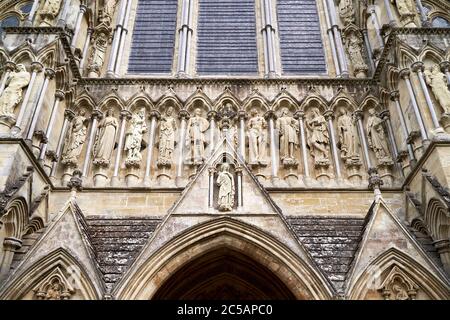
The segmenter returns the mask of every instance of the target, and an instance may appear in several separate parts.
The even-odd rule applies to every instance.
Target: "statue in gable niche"
[[[173,117],[174,107],[169,107],[166,111],[165,115],[161,119],[160,123],[159,142],[159,149],[158,166],[171,166],[173,159],[173,155],[175,148],[175,134],[177,127],[176,119]]]
[[[345,26],[354,23],[355,19],[355,13],[352,0],[340,0],[338,8],[339,8],[339,14]]]
[[[43,4],[40,10],[39,11],[39,16],[40,16],[42,20],[40,26],[53,26],[54,21],[57,17],[60,11],[61,5],[63,1],[59,0],[44,0]]]
[[[295,158],[295,147],[299,145],[299,141],[298,137],[299,129],[298,121],[289,115],[289,110],[286,108],[282,108],[281,114],[276,123],[276,127],[279,132],[280,138],[280,158],[283,164],[287,165],[296,164],[297,162]]]
[[[202,164],[205,158],[205,145],[206,143],[205,134],[204,134],[209,127],[209,123],[202,115],[201,109],[197,108],[194,112],[194,116],[189,119],[188,124],[187,138],[189,142],[190,148],[190,158],[193,164],[196,165]]]
[[[338,135],[339,141],[339,145],[341,152],[341,158],[345,161],[359,160],[359,149],[358,136],[355,125],[353,120],[344,107],[339,110],[339,116],[337,122]]]
[[[414,20],[415,20],[416,14],[416,4],[414,0],[395,0],[395,2],[400,18],[403,27],[417,27],[417,26]]]
[[[362,52],[362,47],[363,41],[361,35],[355,30],[346,35],[346,46],[348,54],[354,70],[355,77],[360,78],[365,78],[367,75],[368,67],[363,57]]]
[[[68,165],[76,165],[78,157],[81,153],[86,137],[87,133],[87,126],[88,120],[85,116],[85,111],[81,109],[72,121],[72,126],[70,131],[66,139],[65,145],[65,149],[62,155],[62,163]]]
[[[448,85],[446,81],[446,77],[440,70],[439,65],[435,65],[432,67],[424,71],[425,78],[427,83],[431,88],[434,95],[436,99],[444,110],[444,113],[450,114],[450,91]]]
[[[391,165],[393,161],[390,155],[390,152],[383,125],[384,121],[377,116],[375,109],[369,109],[369,117],[367,121],[367,126],[368,142],[369,146],[374,152],[376,157],[380,164]]]
[[[307,142],[310,149],[311,154],[315,160],[315,164],[322,165],[329,164],[329,152],[328,148],[329,144],[329,135],[326,121],[323,115],[321,115],[318,108],[312,108],[311,112],[311,116],[306,121],[306,125],[308,129],[308,137]]]
[[[218,203],[218,209],[221,211],[232,211],[234,205],[235,189],[234,177],[229,171],[230,167],[229,164],[224,163],[226,164],[222,164],[217,180],[217,185],[219,186]]]
[[[103,66],[108,43],[109,39],[109,35],[104,29],[100,29],[95,32],[92,40],[91,41],[92,48],[89,57],[87,69],[88,71],[88,77],[100,77]]]
[[[143,134],[147,131],[147,127],[145,119],[145,109],[143,108],[136,113],[132,116],[129,129],[126,134],[125,146],[125,150],[127,153],[126,163],[140,164],[142,160],[141,148],[142,146]]]
[[[248,123],[249,150],[249,165],[267,165],[266,156],[267,134],[267,122],[263,117],[259,115],[257,109],[253,109],[251,112],[251,117]]]
[[[25,66],[21,64],[19,64],[16,71],[10,73],[10,74],[6,80],[6,87],[0,96],[0,117],[6,117],[10,118],[15,119],[14,110],[17,105],[22,101],[23,95],[23,89],[28,86],[31,77],[29,72],[27,72]]]
[[[101,120],[98,126],[97,138],[95,143],[93,152],[94,156],[94,164],[102,166],[108,166],[110,163],[112,157],[112,153],[115,146],[116,136],[118,125],[118,120],[114,117],[114,113],[112,110],[108,110],[104,119]]]

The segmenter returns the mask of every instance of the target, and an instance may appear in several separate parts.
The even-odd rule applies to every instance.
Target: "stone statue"
[[[431,88],[434,95],[436,99],[444,110],[444,113],[450,114],[450,91],[448,85],[446,81],[446,76],[439,70],[439,65],[432,66],[432,68],[425,70],[424,74],[427,83]]]
[[[395,284],[392,286],[392,290],[394,294],[394,300],[409,300],[409,296],[405,288],[404,289],[401,285]]]
[[[94,159],[94,164],[102,166],[108,166],[112,158],[112,153],[115,146],[117,127],[118,129],[118,120],[114,117],[114,113],[112,110],[108,110],[104,119],[101,120],[98,126],[98,130],[97,137],[94,147],[93,151]]]
[[[112,23],[113,18],[116,5],[117,5],[117,0],[104,0],[104,5],[99,14],[99,22],[104,24],[109,27]]]
[[[145,109],[143,108],[136,113],[132,116],[129,129],[126,134],[125,149],[127,152],[127,157],[125,162],[128,164],[140,164],[142,160],[141,147],[142,146],[143,134],[147,131],[147,127],[145,119]]]
[[[329,135],[325,118],[320,113],[319,108],[312,108],[310,118],[306,120],[306,125],[308,129],[308,137],[307,142],[316,165],[324,165],[329,164],[329,152],[328,148],[329,142]]]
[[[370,148],[374,151],[375,155],[378,160],[380,164],[385,164],[390,165],[393,161],[390,155],[390,152],[383,125],[384,120],[380,119],[376,114],[375,110],[373,108],[369,110],[369,117],[367,121],[367,125],[368,143]]]
[[[339,146],[341,151],[341,158],[345,161],[359,160],[359,151],[358,136],[354,122],[347,112],[346,108],[341,108],[339,111],[339,116],[337,122],[337,126],[339,142]]]
[[[71,130],[66,138],[65,145],[65,149],[62,155],[62,163],[68,165],[76,165],[78,162],[78,158],[81,152],[86,138],[87,132],[87,126],[88,120],[85,116],[85,111],[81,109],[72,121],[72,125]]]
[[[209,127],[209,122],[205,118],[201,116],[202,112],[198,107],[194,112],[194,116],[190,118],[188,122],[188,126],[187,139],[188,139],[191,151],[190,154],[190,159],[194,165],[198,165],[202,164],[205,158],[205,145],[206,141],[204,133]]]
[[[60,280],[55,279],[49,286],[47,291],[45,295],[45,300],[63,300],[62,295],[63,287],[59,281]]]
[[[168,166],[170,167],[173,161],[172,157],[175,147],[175,132],[177,128],[177,124],[175,119],[173,115],[174,110],[173,107],[169,107],[166,111],[165,115],[162,118],[160,123],[159,144],[159,150],[158,165],[163,166]]]
[[[251,112],[251,117],[248,123],[249,150],[249,165],[267,165],[266,156],[267,134],[267,123],[264,117],[260,116],[257,110],[253,109]]]
[[[88,66],[87,68],[89,77],[99,77],[101,73],[103,66],[109,37],[107,33],[103,31],[95,33],[93,38],[91,42],[92,43],[92,47],[88,62]]]
[[[26,71],[25,65],[19,64],[17,67],[17,71],[11,72],[9,76],[6,81],[7,86],[4,90],[0,96],[0,117],[6,117],[10,118],[15,119],[14,110],[17,105],[22,101],[23,95],[23,89],[29,85],[30,79],[30,73]]]
[[[229,172],[230,166],[226,163],[222,165],[219,174],[218,173],[217,183],[219,187],[218,204],[218,209],[221,211],[232,211],[234,205],[235,187],[234,179],[233,175]]]
[[[41,8],[38,13],[42,20],[40,26],[53,26],[53,22],[57,17],[59,13],[61,7],[62,1],[60,0],[44,0],[43,6]]]
[[[289,165],[298,164],[294,153],[295,147],[299,145],[299,141],[298,137],[299,129],[298,121],[289,115],[289,111],[287,108],[283,108],[281,112],[281,116],[277,120],[276,124],[276,128],[279,132],[280,138],[280,158],[283,164]]]
[[[345,26],[354,23],[355,19],[355,13],[352,0],[340,0],[339,5],[339,15]]]
[[[403,27],[417,27],[417,26],[414,20],[415,20],[416,14],[416,5],[414,0],[395,0],[396,5],[400,18]]]
[[[351,31],[346,37],[346,46],[348,54],[354,70],[355,77],[360,78],[365,78],[367,75],[368,67],[363,57],[362,52],[362,45],[363,41],[361,36],[355,31]]]

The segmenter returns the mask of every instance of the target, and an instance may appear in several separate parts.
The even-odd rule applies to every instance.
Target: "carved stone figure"
[[[99,77],[101,73],[104,63],[107,46],[109,40],[109,36],[106,31],[102,30],[103,31],[96,32],[91,42],[92,43],[92,47],[88,62],[88,66],[87,68],[89,77]]]
[[[378,160],[380,164],[391,165],[393,161],[390,155],[390,152],[383,125],[384,121],[377,116],[374,109],[369,109],[369,117],[367,121],[367,125],[368,143],[370,148],[374,151],[375,155]]]
[[[141,147],[142,145],[143,135],[147,130],[147,126],[145,120],[145,109],[143,108],[136,112],[132,117],[130,121],[130,125],[129,129],[126,134],[125,149],[127,152],[126,164],[139,164],[142,160]]]
[[[345,26],[355,22],[355,13],[352,0],[340,0],[339,5],[339,14]]]
[[[40,25],[43,26],[53,26],[53,22],[57,17],[60,11],[61,6],[62,2],[61,0],[45,0],[43,4],[43,5],[39,11],[39,16],[40,16],[42,20]]]
[[[402,286],[398,284],[394,284],[392,287],[392,290],[394,294],[394,299],[397,300],[409,300],[409,296],[405,288]]]
[[[99,22],[105,24],[106,26],[110,26],[111,25],[114,14],[115,9],[117,2],[117,0],[104,0],[104,5],[100,12],[99,17]]]
[[[175,119],[173,116],[174,107],[169,107],[166,111],[165,115],[162,118],[160,123],[159,142],[159,149],[158,166],[166,166],[170,167],[173,161],[173,154],[175,147],[175,132],[177,128],[177,124]]]
[[[368,67],[363,57],[362,52],[362,47],[363,41],[361,35],[357,31],[353,31],[346,35],[346,46],[349,58],[353,66],[354,72],[355,77],[360,78],[365,78],[367,75]]]
[[[360,160],[359,151],[358,136],[354,122],[347,112],[346,108],[341,108],[339,111],[339,116],[337,121],[337,125],[339,141],[339,145],[341,152],[341,157],[344,161],[349,162]]]
[[[88,120],[85,116],[85,110],[80,110],[77,115],[72,121],[72,125],[71,130],[66,138],[65,149],[62,155],[62,163],[68,165],[76,165],[78,161],[78,158],[82,150],[83,145],[85,141],[87,133],[87,126]]]
[[[286,108],[282,108],[281,114],[276,123],[276,127],[279,132],[280,138],[280,158],[283,164],[288,165],[297,164],[295,157],[294,151],[296,146],[299,145],[299,141],[298,137],[299,129],[298,121],[289,115],[289,110]]]
[[[26,71],[25,66],[20,63],[17,67],[17,71],[11,72],[6,82],[7,87],[4,90],[0,96],[0,117],[7,117],[15,119],[14,110],[17,105],[22,101],[23,95],[23,89],[29,85],[30,79],[30,73]]]
[[[118,120],[114,117],[114,113],[112,110],[108,110],[104,119],[101,120],[98,126],[98,130],[97,137],[94,147],[93,151],[94,157],[94,164],[102,166],[108,166],[110,163],[112,157],[112,153],[115,146],[117,127],[118,129]]]
[[[229,171],[230,168],[228,164],[223,164],[218,175],[217,182],[219,187],[218,202],[218,209],[221,211],[232,211],[234,204],[235,188],[234,177]]]
[[[446,77],[440,70],[439,65],[432,66],[432,68],[425,70],[424,74],[427,83],[431,88],[434,95],[436,99],[444,110],[445,114],[450,114],[450,91],[448,85],[446,81]]]
[[[49,286],[45,296],[45,300],[62,300],[62,295],[63,287],[59,281],[58,279],[55,279]]]
[[[254,108],[251,112],[251,117],[248,123],[249,150],[249,165],[267,165],[266,156],[267,134],[267,123],[264,117],[260,116],[257,110]]]
[[[201,116],[202,112],[201,109],[196,109],[194,112],[194,116],[189,119],[188,123],[188,127],[187,138],[189,142],[190,146],[190,161],[195,165],[202,164],[205,158],[205,147],[206,141],[204,133],[209,127],[209,122],[205,118]]]
[[[308,137],[307,142],[316,165],[329,165],[329,135],[325,118],[320,113],[319,108],[312,108],[310,118],[306,120],[306,125],[308,129]]]
[[[415,20],[416,14],[416,6],[415,1],[411,0],[395,0],[395,2],[400,18],[403,27],[417,27],[417,26],[414,20]]]

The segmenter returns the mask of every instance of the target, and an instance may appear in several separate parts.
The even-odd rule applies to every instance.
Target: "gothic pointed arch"
[[[300,111],[305,111],[312,106],[317,107],[322,111],[324,111],[328,109],[328,102],[320,95],[313,92],[310,92],[304,99],[300,101]]]
[[[243,106],[243,110],[249,110],[255,106],[257,105],[260,108],[265,112],[269,110],[270,110],[270,104],[267,100],[259,91],[259,90],[254,89],[252,92],[243,102],[242,104]]]
[[[214,100],[213,105],[213,109],[217,111],[218,110],[222,107],[224,103],[228,101],[232,103],[236,109],[240,110],[242,105],[242,101],[231,91],[229,87],[226,87],[224,91]]]
[[[431,236],[435,241],[450,238],[450,215],[448,210],[440,200],[432,197],[428,203],[427,207],[425,211],[425,215],[424,219],[427,226],[428,226],[428,230]]]
[[[186,110],[191,110],[200,102],[202,106],[206,107],[206,111],[208,112],[212,110],[213,108],[213,103],[211,100],[204,92],[201,88],[197,88],[197,90],[186,100],[185,105]]]
[[[114,90],[113,91],[102,99],[98,104],[97,109],[105,111],[105,110],[109,109],[112,104],[118,111],[125,110],[126,103],[123,99],[117,92],[118,91]]]
[[[271,109],[273,110],[277,110],[285,106],[281,104],[288,104],[294,109],[296,109],[293,111],[298,111],[299,107],[299,105],[297,99],[289,92],[285,89],[283,88],[277,95],[273,100],[271,104]]]
[[[355,111],[359,109],[358,105],[351,95],[343,91],[340,91],[330,102],[330,108],[331,110],[335,110],[341,106],[345,106],[351,110],[351,111]]]
[[[138,92],[131,97],[128,101],[126,105],[126,110],[130,111],[138,106],[144,106],[148,112],[153,109],[154,109],[154,104],[152,100],[148,95],[148,94],[142,91]]]
[[[158,99],[155,104],[156,105],[156,109],[159,110],[163,111],[166,105],[168,105],[172,106],[177,110],[179,111],[185,109],[182,102],[178,96],[175,93],[172,88],[169,88],[169,90],[167,90],[165,94]]]

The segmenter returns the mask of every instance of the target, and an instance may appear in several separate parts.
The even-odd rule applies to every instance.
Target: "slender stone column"
[[[414,112],[418,123],[421,136],[423,143],[429,141],[428,135],[425,126],[420,110],[419,106],[418,105],[410,79],[410,72],[409,68],[405,68],[400,71],[400,77],[404,80],[407,87],[411,102],[413,106]]]
[[[418,77],[421,87],[423,93],[425,97],[426,102],[431,115],[432,120],[436,133],[440,132],[441,133],[445,132],[444,131],[439,122],[434,105],[431,99],[426,82],[425,81],[423,73],[424,69],[424,64],[421,62],[416,62],[411,65],[411,69],[415,72],[417,73]]]
[[[0,279],[3,279],[8,275],[14,255],[15,252],[22,247],[22,241],[19,239],[12,237],[7,237],[4,239],[3,246],[4,250],[3,254],[3,258],[1,262],[0,269]]]
[[[269,124],[270,143],[271,165],[271,169],[272,179],[276,179],[278,176],[278,156],[277,147],[278,143],[276,141],[275,129],[275,125],[274,121],[276,117],[275,113],[273,111],[269,111],[265,114],[265,118],[268,120]]]
[[[394,101],[397,113],[398,113],[399,118],[401,127],[403,132],[405,144],[406,144],[410,161],[415,161],[414,151],[412,145],[407,142],[409,135],[409,130],[407,126],[403,111],[400,104],[399,97],[399,92],[397,91],[391,91],[390,96],[391,100]]]
[[[376,34],[376,36],[379,42],[381,47],[384,47],[384,41],[382,37],[380,32],[381,28],[379,24],[377,15],[376,14],[375,8],[374,6],[370,6],[368,9],[369,13],[368,13],[371,18],[372,23],[374,27]]]
[[[26,27],[30,27],[33,25],[33,21],[36,13],[39,6],[39,4],[40,0],[34,0],[32,7],[25,22],[24,21],[24,26]]]
[[[450,87],[450,62],[448,61],[444,61],[440,63],[441,71],[446,75],[447,81],[447,86]]]
[[[301,112],[296,112],[294,116],[298,119],[299,123],[300,133],[300,137],[302,153],[304,168],[304,174],[306,178],[310,178],[310,173],[309,166],[307,149],[305,129],[304,120],[305,115],[303,111]]]
[[[341,72],[337,53],[335,41],[333,36],[333,32],[331,27],[329,14],[327,9],[324,10],[327,32],[328,39],[332,53],[333,61],[336,71],[336,75],[340,76]]]
[[[56,148],[55,159],[52,165],[52,167],[50,175],[51,178],[54,178],[56,174],[58,162],[60,160],[62,152],[63,145],[66,135],[69,124],[75,116],[74,112],[70,110],[65,110],[64,115],[64,120],[62,128],[59,136],[58,143]]]
[[[50,119],[48,123],[45,135],[47,142],[49,138],[50,139],[54,126],[54,124],[60,103],[60,102],[64,100],[65,96],[65,95],[64,91],[60,90],[56,90],[54,103],[51,114]],[[48,142],[42,144],[40,153],[39,158],[39,160],[43,160],[45,158],[45,154],[48,146]]]
[[[118,51],[117,60],[115,67],[115,75],[119,75],[120,71],[120,67],[122,66],[122,62],[125,45],[125,43],[128,33],[128,28],[130,17],[132,1],[130,0],[129,0],[127,4],[126,11],[124,19],[122,31],[120,39],[119,47]]]
[[[428,20],[427,14],[426,14],[423,6],[421,0],[416,0],[417,6],[419,10],[419,12],[421,17],[422,27],[430,27],[431,25]]]
[[[16,64],[15,63],[11,61],[7,61],[4,67],[5,71],[2,78],[0,85],[0,95],[2,94],[6,86],[6,82],[8,79],[12,71],[15,70],[16,66]]]
[[[193,29],[189,27],[187,36],[186,53],[186,64],[185,62],[186,68],[186,72],[187,74],[191,71],[189,70],[191,55],[191,49],[193,34]],[[193,18],[194,6],[194,2],[195,1],[191,0],[190,3],[189,25],[189,26],[193,26]]]
[[[99,110],[94,110],[91,117],[92,121],[91,120],[91,125],[88,143],[85,155],[85,159],[83,167],[82,174],[83,177],[87,177],[87,174],[89,169],[91,154],[96,132],[97,130],[97,126],[98,120],[102,118],[102,114]]]
[[[238,206],[240,209],[243,205],[243,190],[242,177],[243,171],[242,167],[237,167],[235,170],[237,177],[237,184],[238,190],[237,195],[238,193]]]
[[[192,27],[193,0],[183,0],[182,6],[181,25],[179,32],[179,52],[177,72],[180,76],[188,73],[188,64],[190,53],[190,44],[191,36],[193,32]]]
[[[362,31],[367,52],[368,56],[368,57],[372,71],[373,71],[376,69],[373,56],[372,48],[369,40],[368,35],[367,29],[363,29]]]
[[[213,208],[214,206],[214,176],[216,172],[216,168],[214,167],[210,167],[209,170],[209,185],[208,200],[208,204],[209,208]]]
[[[363,125],[362,119],[363,115],[363,112],[359,110],[355,112],[356,120],[357,118],[359,137],[360,135],[360,140],[363,147],[363,151],[367,166],[368,169],[372,168],[372,165],[369,153],[368,145],[367,143],[365,131]]]
[[[11,131],[14,135],[18,135],[21,133],[22,129],[22,127],[21,129],[23,119],[33,90],[37,75],[39,73],[43,70],[43,66],[41,63],[37,62],[33,62],[31,65],[32,74],[31,77],[30,82],[27,89],[17,118],[15,126],[13,127]]]
[[[210,150],[210,154],[212,155],[214,151],[215,147],[215,138],[216,126],[216,122],[215,120],[217,116],[217,112],[213,111],[209,111],[207,116],[210,122],[209,132],[210,134],[210,142],[209,146]]]
[[[240,122],[239,129],[239,151],[242,158],[245,162],[245,150],[246,152],[245,145],[246,138],[245,133],[245,119],[246,115],[244,111],[239,111],[239,116],[238,114],[239,120],[239,124]]]
[[[185,142],[186,134],[187,119],[189,118],[189,114],[186,110],[181,110],[179,116],[181,121],[180,130],[179,151],[179,153],[177,163],[177,179],[178,179],[182,178],[183,172],[184,147]]]
[[[338,180],[342,179],[341,169],[339,159],[336,140],[334,127],[333,122],[333,115],[332,111],[327,111],[324,115],[326,119],[328,122],[328,129],[330,133],[330,142],[332,146],[332,149],[335,166],[336,174]]]
[[[66,25],[66,19],[67,15],[71,2],[70,0],[63,0],[64,2],[63,7],[61,11],[58,19],[57,24],[58,27],[63,27],[63,29]]]
[[[117,16],[116,25],[113,38],[108,65],[106,77],[114,77],[114,73],[117,57],[119,45],[123,27],[123,22],[125,15],[126,8],[128,0],[121,0],[119,8],[119,12]]]
[[[392,12],[392,7],[391,9],[390,1],[388,0],[384,0],[384,3],[389,20],[389,25],[393,26],[393,27],[397,26],[397,23]]]
[[[81,24],[85,13],[87,9],[87,7],[81,3],[77,18],[74,33],[74,35],[72,39],[71,46],[74,47],[76,46],[76,42],[77,42],[80,31]]]
[[[265,49],[267,65],[266,66],[266,77],[273,77],[276,73],[275,47],[274,46],[275,30],[273,27],[274,24],[273,19],[272,8],[272,4],[271,0],[261,0],[261,5],[263,24],[264,25],[263,30]]]
[[[27,140],[32,141],[32,140],[34,133],[35,128],[43,105],[45,97],[47,93],[47,89],[49,84],[49,81],[54,78],[55,74],[55,70],[48,68],[46,68],[45,73],[45,78],[41,91],[36,107],[34,114],[33,114],[31,123],[28,132],[26,139]]]
[[[348,77],[349,75],[347,62],[343,44],[342,42],[342,38],[337,22],[337,18],[334,2],[333,0],[324,0],[324,8],[328,11],[331,24],[331,28],[333,33],[334,40],[336,44],[336,46],[340,67],[342,77]]]
[[[397,159],[398,155],[398,149],[394,133],[390,119],[390,114],[388,110],[385,110],[380,113],[381,118],[385,121],[388,133],[389,141],[390,139],[390,145],[392,146],[393,156],[394,154],[394,159]]]
[[[120,166],[120,161],[122,156],[122,152],[125,138],[125,132],[127,120],[128,120],[132,117],[131,116],[130,112],[126,110],[122,110],[120,114],[121,123],[120,126],[119,139],[117,151],[115,160],[114,167],[113,175],[111,179],[111,184],[112,186],[116,186],[118,182],[118,177]]]
[[[149,133],[149,140],[147,156],[146,168],[145,172],[144,183],[146,186],[150,186],[151,174],[151,168],[153,152],[156,130],[157,121],[160,117],[160,113],[156,111],[152,111],[149,116],[149,118],[151,121]]]
[[[92,28],[88,28],[87,33],[87,35],[83,49],[82,58],[79,65],[81,72],[83,72],[84,66],[87,60],[88,51],[90,46],[91,38],[93,33],[93,29]]]

